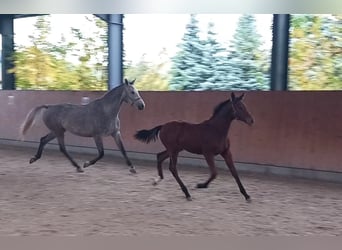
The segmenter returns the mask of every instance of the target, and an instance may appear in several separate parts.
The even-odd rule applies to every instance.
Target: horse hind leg
[[[58,135],[57,138],[59,145],[60,150],[68,159],[77,170],[77,172],[84,172],[84,171],[72,158],[67,152],[65,147],[64,140],[64,134],[60,134],[62,135]]]
[[[97,157],[92,160],[88,161],[85,162],[83,166],[85,168],[89,166],[94,164],[104,156],[104,151],[102,138],[100,136],[96,136],[95,138],[94,136],[94,140],[99,153]]]
[[[157,154],[157,163],[158,177],[154,179],[153,184],[153,185],[157,185],[162,179],[164,179],[163,173],[162,164],[169,156],[168,152],[166,150]]]
[[[208,180],[206,182],[197,184],[197,188],[207,188],[210,183],[216,178],[217,174],[217,172],[214,160],[214,156],[210,154],[211,155],[204,154],[206,155],[204,155],[210,170],[210,176]]]
[[[124,157],[126,161],[126,163],[130,168],[130,172],[134,174],[136,173],[135,167],[134,167],[132,163],[128,157],[122,141],[120,132],[118,131],[117,131],[113,133],[112,136],[114,139],[119,149]]]
[[[29,163],[31,164],[41,158],[42,153],[44,148],[47,143],[56,138],[55,134],[51,132],[50,133],[42,137],[41,137],[39,146],[37,151],[35,155],[30,159]]]

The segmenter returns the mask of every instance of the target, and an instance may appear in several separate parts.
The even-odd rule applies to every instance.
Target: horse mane
[[[214,110],[213,111],[213,115],[211,116],[214,116],[218,114],[225,105],[231,102],[231,100],[229,99],[227,100],[222,102],[215,106]]]
[[[106,91],[108,92],[106,92],[99,98],[97,99],[101,99],[105,97],[106,96],[110,96],[112,92],[113,92],[119,89],[119,88],[123,88],[124,84],[123,82],[122,84],[120,84],[117,86],[109,90]]]
[[[112,92],[119,89],[119,88],[123,88],[124,87],[124,83],[123,83],[121,84],[120,84],[116,86],[108,91],[106,92]]]

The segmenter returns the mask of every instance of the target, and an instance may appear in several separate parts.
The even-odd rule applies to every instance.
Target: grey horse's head
[[[145,104],[138,91],[135,87],[134,84],[135,80],[131,81],[128,81],[126,78],[123,84],[124,86],[124,90],[126,94],[124,98],[124,101],[136,107],[137,109],[142,110],[145,108]]]

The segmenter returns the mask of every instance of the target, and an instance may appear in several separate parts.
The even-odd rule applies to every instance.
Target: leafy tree
[[[327,36],[327,40],[332,41],[331,47],[329,48],[331,53],[331,56],[333,60],[334,69],[333,76],[333,81],[334,89],[342,89],[342,34],[342,15],[332,15],[332,18],[327,20],[333,20],[330,24],[331,33]]]
[[[107,25],[103,21],[99,19],[94,16],[90,16],[85,18],[90,24],[92,23],[96,25],[97,29],[93,34],[87,35],[83,33],[80,29],[72,28],[72,32],[74,36],[78,41],[82,41],[82,47],[78,47],[78,57],[79,65],[77,69],[77,79],[82,90],[83,89],[94,89],[103,90],[107,89],[107,64],[108,60],[107,56],[107,40],[106,36],[107,32]]]
[[[341,35],[342,29],[341,15],[291,15],[291,31],[289,79],[289,88],[296,90],[325,90],[342,89],[342,81],[342,58],[341,54],[342,50],[342,39]]]
[[[29,36],[30,40],[33,45],[32,47],[28,48],[27,52],[32,56],[28,58],[28,62],[31,67],[32,81],[34,81],[36,85],[40,86],[43,88],[45,88],[51,80],[53,76],[52,67],[53,67],[52,63],[52,59],[49,55],[49,49],[52,45],[48,42],[47,38],[51,31],[50,20],[45,16],[39,16],[35,24],[34,23],[35,30],[33,34]]]
[[[136,86],[139,90],[147,90],[152,91],[150,90],[157,91],[168,90],[168,80],[165,68],[166,68],[168,61],[168,56],[165,49],[159,53],[159,57],[160,59],[158,64],[153,64],[150,62],[146,61],[144,55],[142,57],[138,63],[134,65],[130,62],[126,62],[124,70],[124,74],[126,78],[137,79]]]
[[[82,90],[103,90],[107,89],[107,36],[106,23],[92,15],[85,17],[89,25],[95,26],[92,34],[86,34],[83,30],[74,28],[71,29],[74,39],[68,42],[63,35],[57,43],[52,43],[47,39],[51,33],[50,20],[50,16],[45,15],[38,17],[34,25],[35,29],[33,33],[30,37],[31,45],[26,47],[16,47],[16,51],[14,56],[15,64],[13,71],[16,75],[16,85],[18,89],[59,89]],[[75,56],[78,60],[75,63]]]

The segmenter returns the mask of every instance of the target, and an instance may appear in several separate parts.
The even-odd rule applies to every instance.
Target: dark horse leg
[[[29,162],[31,164],[41,158],[42,153],[45,145],[50,141],[56,138],[55,134],[51,132],[50,133],[46,135],[43,137],[41,137],[40,142],[36,155],[31,158]]]
[[[126,151],[122,142],[121,135],[119,131],[112,133],[112,136],[114,139],[119,149],[124,157],[126,161],[126,163],[130,168],[130,172],[132,173],[136,173],[136,171],[133,165],[127,155]]]
[[[67,152],[65,147],[64,140],[64,133],[62,134],[57,135],[57,139],[59,144],[60,151],[67,157],[72,164],[72,165],[76,167],[78,173],[79,172],[84,172],[84,171],[71,157]]]
[[[232,160],[232,155],[229,149],[228,148],[225,152],[221,153],[221,155],[224,159],[231,172],[231,173],[239,187],[240,191],[243,195],[247,201],[250,201],[250,197],[245,190],[245,189],[242,184],[239,178],[238,174],[234,165],[233,158]]]
[[[178,153],[172,153],[170,157],[170,162],[169,169],[176,180],[181,188],[185,195],[187,200],[192,200],[187,188],[184,184],[180,178],[178,174],[177,167],[176,168]]]
[[[210,182],[216,178],[217,174],[217,172],[214,160],[214,155],[208,154],[204,154],[204,156],[206,160],[210,170],[210,176],[208,180],[206,182],[197,184],[197,188],[207,188]]]
[[[162,165],[163,161],[167,159],[169,156],[168,152],[166,151],[167,150],[163,151],[157,154],[157,166],[159,178],[156,178],[153,183],[153,185],[157,185],[163,178],[164,180]]]
[[[102,137],[98,136],[94,136],[94,140],[99,153],[97,157],[92,160],[88,161],[85,162],[83,166],[85,168],[89,166],[94,164],[104,156],[104,151]]]

